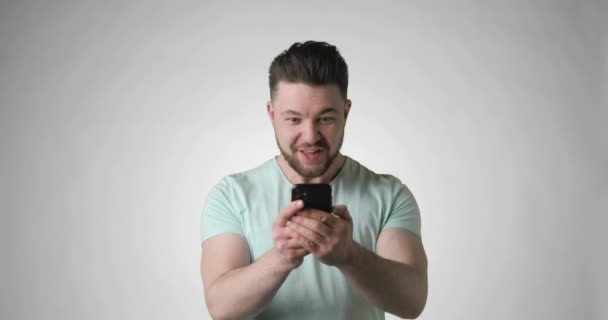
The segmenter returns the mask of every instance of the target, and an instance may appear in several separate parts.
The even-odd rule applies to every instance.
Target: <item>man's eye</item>
[[[330,123],[334,121],[336,119],[332,117],[324,117],[320,119],[322,121],[320,122],[326,123]]]
[[[287,118],[286,121],[292,124],[294,124],[299,123],[300,119],[298,118]]]

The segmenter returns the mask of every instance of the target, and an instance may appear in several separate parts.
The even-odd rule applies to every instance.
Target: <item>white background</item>
[[[207,192],[222,176],[255,167],[278,153],[264,105],[268,99],[267,70],[272,58],[296,41],[323,40],[338,46],[350,68],[349,96],[353,103],[342,151],[378,173],[393,173],[409,186],[421,206],[423,239],[429,259],[430,298],[421,319],[607,319],[607,262],[604,233],[608,199],[607,6],[605,1],[415,1],[356,3],[260,1],[246,5],[231,2],[107,1],[2,1],[0,5],[0,205],[1,212],[0,319],[207,319],[199,270],[199,216]]]

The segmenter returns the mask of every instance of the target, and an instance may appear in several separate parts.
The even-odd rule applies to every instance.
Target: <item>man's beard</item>
[[[310,169],[306,169],[299,160],[297,156],[298,149],[302,147],[292,147],[291,151],[292,151],[291,155],[283,150],[277,138],[277,144],[283,157],[287,160],[289,166],[301,176],[307,178],[315,178],[321,176],[326,173],[329,168],[337,156],[341,148],[344,135],[343,131],[339,140],[338,145],[333,154],[329,153],[330,151],[330,146],[323,140],[316,144],[308,146],[305,146],[305,148],[319,148],[328,153],[327,159],[321,166],[316,168]]]

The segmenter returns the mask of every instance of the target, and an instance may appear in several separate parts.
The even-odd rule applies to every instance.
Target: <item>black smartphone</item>
[[[331,213],[333,209],[332,202],[332,190],[330,184],[295,184],[292,188],[292,201],[303,199],[305,208],[312,208],[320,210]]]

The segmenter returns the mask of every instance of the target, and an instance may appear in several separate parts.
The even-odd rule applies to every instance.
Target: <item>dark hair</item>
[[[346,99],[347,95],[348,79],[348,69],[345,61],[336,47],[325,42],[309,41],[302,43],[296,42],[288,49],[279,54],[272,62],[269,69],[269,82],[271,99],[275,92],[277,84],[282,80],[295,83],[300,82],[311,85],[336,84],[343,98]]]

